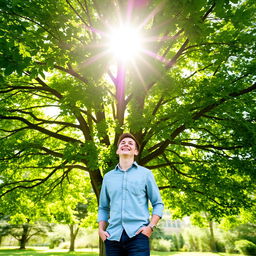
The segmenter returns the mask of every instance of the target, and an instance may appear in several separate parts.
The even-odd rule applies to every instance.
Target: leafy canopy
[[[115,146],[118,136],[124,131],[131,131],[141,143],[141,151],[137,161],[153,170],[167,207],[172,208],[177,217],[199,211],[210,212],[214,218],[237,213],[243,208],[251,208],[255,203],[255,115],[255,69],[255,0],[241,1],[236,0],[210,1],[206,0],[190,1],[145,1],[49,0],[42,1],[0,0],[0,137],[1,141],[0,160],[1,197],[19,191],[36,189],[40,195],[49,195],[64,183],[74,185],[74,194],[78,183],[90,183],[95,194],[98,199],[103,174],[116,165]],[[105,48],[109,28],[120,24],[120,20],[132,22],[133,27],[139,26],[145,40],[144,51],[140,56],[129,63],[117,63]],[[90,181],[80,176],[79,181],[68,178],[78,171],[89,175]]]

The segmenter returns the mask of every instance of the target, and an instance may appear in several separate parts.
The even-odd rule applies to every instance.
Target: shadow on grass
[[[42,251],[40,251],[32,249],[21,250],[13,249],[0,249],[0,256],[67,256],[71,255],[88,256],[98,256],[98,253],[90,252],[52,252],[46,251],[48,252]]]

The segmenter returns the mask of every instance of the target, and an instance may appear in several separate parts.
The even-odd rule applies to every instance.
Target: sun
[[[168,36],[162,36],[152,34],[151,28],[155,15],[163,8],[164,4],[160,3],[150,12],[145,16],[135,19],[132,18],[133,11],[137,8],[144,8],[145,3],[148,3],[148,0],[143,1],[143,6],[138,6],[138,1],[127,1],[127,12],[125,16],[121,15],[119,8],[116,7],[117,16],[111,17],[104,22],[102,28],[92,27],[85,27],[91,32],[95,34],[97,39],[100,39],[94,44],[88,45],[88,49],[93,49],[91,56],[83,62],[83,68],[97,62],[104,60],[104,66],[108,76],[110,76],[111,81],[116,84],[121,76],[121,72],[125,77],[126,70],[130,70],[135,71],[142,83],[144,84],[144,80],[142,75],[140,72],[140,64],[148,68],[155,73],[157,72],[148,60],[153,59],[167,66],[171,62],[165,57],[158,53],[157,47],[151,47],[154,45],[172,38]],[[116,70],[113,73],[110,69],[111,66],[114,66]]]
[[[111,54],[117,61],[128,62],[135,59],[135,58],[139,56],[143,49],[143,38],[138,28],[132,26],[128,24],[124,25],[122,25],[116,28],[111,29],[110,33],[109,34],[109,38],[108,47]]]

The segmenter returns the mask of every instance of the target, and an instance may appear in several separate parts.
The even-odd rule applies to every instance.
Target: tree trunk
[[[101,239],[100,237],[99,239],[99,256],[106,256],[105,248],[105,244],[104,243]]]
[[[102,175],[101,174],[100,170],[94,170],[96,171],[91,171],[89,172],[91,181],[92,187],[97,199],[98,205],[99,203],[100,191],[103,179]],[[102,240],[99,237],[99,252],[100,252],[99,256],[105,256],[105,246]]]
[[[29,224],[25,223],[27,224],[24,224],[22,225],[23,231],[21,238],[19,241],[20,248],[18,249],[26,249],[26,244],[28,240],[29,228]]]
[[[75,224],[71,224],[70,226],[69,224],[70,232],[70,246],[69,251],[71,252],[75,251],[75,240],[77,236],[79,229],[79,228],[78,226],[75,230]]]
[[[211,221],[209,221],[210,235],[210,244],[211,250],[212,252],[216,252],[217,251],[215,238],[214,235],[213,226],[213,222]]]
[[[89,173],[92,187],[97,199],[97,202],[99,202],[100,192],[101,187],[103,179],[103,178],[99,169],[92,171],[89,172]]]
[[[125,72],[126,74],[125,66],[123,62],[119,62],[118,65],[117,76],[115,85],[116,89],[117,107],[117,119],[121,128],[124,122],[125,102]]]

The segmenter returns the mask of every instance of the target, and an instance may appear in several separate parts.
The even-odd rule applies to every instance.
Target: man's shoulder
[[[152,173],[150,172],[152,171],[147,168],[138,164],[137,165],[138,170],[146,174]]]
[[[114,170],[111,170],[108,172],[104,174],[104,178],[106,178],[110,177],[114,174],[115,174],[116,169],[112,169]]]

